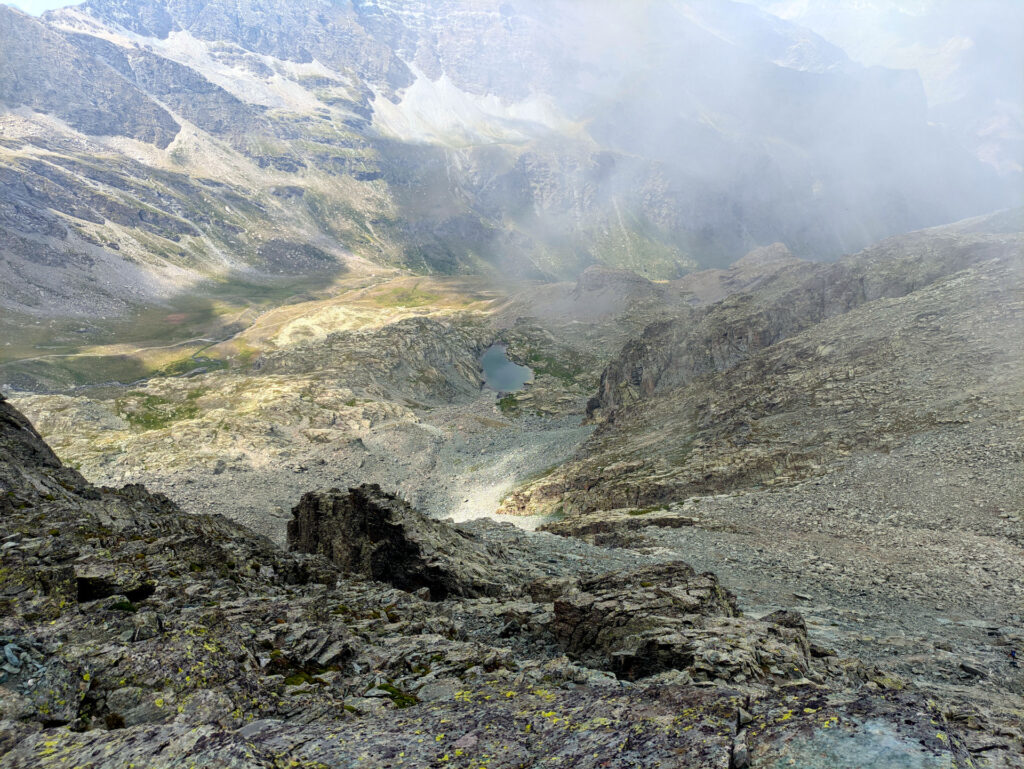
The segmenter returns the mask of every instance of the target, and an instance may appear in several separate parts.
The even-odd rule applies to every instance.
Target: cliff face
[[[23,107],[64,120],[73,128],[89,135],[121,135],[166,148],[181,129],[172,116],[144,92],[126,82],[102,61],[98,61],[73,45],[52,29],[8,6],[0,11],[0,40],[4,41],[0,54],[0,101],[9,109]]]
[[[765,277],[751,290],[736,291],[731,297],[675,319],[648,326],[640,337],[627,343],[616,360],[603,372],[599,392],[590,407],[591,414],[602,408],[608,412],[646,398],[685,386],[702,375],[726,371],[766,349],[830,319],[880,299],[900,299],[967,268],[997,259],[1008,260],[1009,273],[1014,275],[1021,242],[1016,232],[1022,224],[1019,210],[986,219],[972,224],[895,237],[831,265],[792,261],[768,262]],[[742,273],[742,262],[732,272]]]
[[[190,515],[141,487],[95,488],[61,465],[22,416],[0,401],[0,498],[6,531],[0,585],[5,666],[0,686],[0,765],[14,767],[62,765],[71,757],[81,765],[114,768],[130,762],[165,768],[191,762],[273,767],[286,763],[409,765],[518,766],[556,755],[584,767],[623,767],[677,759],[688,764],[745,766],[751,755],[771,761],[814,755],[830,740],[840,745],[829,767],[857,766],[863,751],[885,750],[919,766],[944,766],[969,756],[958,728],[921,697],[894,689],[902,684],[884,673],[810,645],[800,616],[783,611],[760,620],[744,617],[717,579],[681,564],[487,524],[448,528],[372,487],[307,496],[295,510],[294,546],[319,550],[314,541],[360,530],[380,545],[373,528],[391,515],[392,562],[372,560],[370,577],[399,584],[418,561],[405,558],[416,549],[441,570],[466,569],[460,550],[432,547],[437,541],[477,543],[480,569],[501,588],[502,597],[481,599],[408,592],[366,578],[364,560],[288,553],[217,516]]]

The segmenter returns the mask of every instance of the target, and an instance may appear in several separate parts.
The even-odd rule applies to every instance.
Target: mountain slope
[[[4,42],[0,59],[0,101],[9,108],[26,107],[35,111],[50,114],[65,121],[73,128],[90,135],[125,135],[166,149],[180,129],[172,117],[144,93],[119,78],[102,62],[96,61],[66,41],[62,36],[27,16],[5,6],[0,12],[0,37]]]
[[[794,481],[825,472],[842,456],[854,450],[887,450],[908,437],[967,417],[984,402],[987,421],[1003,419],[1015,409],[1023,376],[1014,340],[1022,329],[1021,289],[1024,278],[1020,210],[897,237],[829,266],[782,260],[768,280],[716,303],[649,326],[640,337],[627,343],[602,375],[601,388],[587,408],[604,423],[582,452],[582,458],[546,489],[573,511],[653,505],[694,495]]]
[[[745,6],[702,2],[636,5],[512,2],[381,3],[265,0],[257,3],[96,0],[35,19],[2,9],[4,85],[0,168],[10,180],[3,194],[5,308],[32,316],[124,314],[129,306],[164,300],[210,279],[256,282],[374,262],[425,272],[472,272],[504,277],[572,277],[595,262],[671,279],[697,267],[726,264],[755,246],[782,240],[797,256],[832,257],[889,234],[989,210],[1009,199],[999,180],[928,124],[920,85],[910,73],[861,68],[813,34]]]
[[[1019,630],[1024,556],[1024,474],[1024,422],[1020,419],[1024,372],[1019,341],[1024,330],[1024,230],[1019,210],[892,238],[832,266],[780,259],[762,283],[717,302],[647,326],[606,369],[590,409],[599,426],[572,459],[507,497],[503,510],[556,514],[543,529],[597,543],[677,554],[700,568],[730,566],[722,581],[763,611],[785,601],[799,602],[838,649],[877,661],[935,691],[1020,696],[1024,683],[1013,657],[1024,642]]]

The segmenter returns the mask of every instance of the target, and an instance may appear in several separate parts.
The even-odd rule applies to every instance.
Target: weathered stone
[[[17,492],[4,520],[16,534],[2,554],[22,574],[71,567],[96,579],[142,573],[155,589],[136,604],[122,594],[59,607],[36,581],[10,593],[12,602],[0,619],[3,663],[16,671],[0,687],[0,765],[16,769],[69,763],[116,769],[129,763],[163,769],[187,764],[250,767],[311,764],[393,766],[401,753],[408,765],[467,764],[475,755],[500,755],[511,767],[554,759],[586,769],[620,769],[672,759],[688,766],[726,766],[743,752],[734,736],[740,701],[751,717],[745,740],[752,762],[776,763],[825,743],[836,724],[843,726],[836,769],[852,768],[857,751],[888,749],[925,766],[965,762],[959,728],[923,696],[897,690],[883,671],[834,661],[816,669],[801,648],[802,624],[793,614],[775,615],[773,622],[745,619],[716,579],[677,562],[659,563],[639,553],[617,553],[563,538],[484,523],[457,527],[419,519],[407,505],[372,488],[328,495],[328,516],[303,530],[313,544],[332,541],[331,513],[358,505],[359,515],[345,519],[364,549],[340,549],[354,564],[372,563],[376,544],[397,542],[409,556],[410,574],[440,575],[441,585],[476,590],[480,574],[501,568],[502,595],[465,597],[449,589],[445,602],[431,602],[362,575],[349,575],[319,554],[287,553],[220,517],[186,514],[140,487],[94,490],[47,455],[32,427],[0,403],[0,478]],[[593,568],[610,560],[643,566],[594,576]],[[1008,747],[991,749],[1012,757],[1019,737],[999,736]],[[480,559],[468,572],[457,560],[464,552]],[[1005,722],[993,714],[993,736]],[[518,632],[503,632],[514,619]]]
[[[740,617],[734,596],[722,587],[712,574],[697,575],[687,564],[671,563],[641,570],[610,574],[584,581],[554,600],[553,634],[570,655],[592,666],[607,669],[626,679],[635,680],[672,670],[688,671],[695,680],[754,681],[776,677],[797,679],[809,671],[805,635],[792,631],[780,633],[773,625]]]
[[[507,590],[499,580],[501,556],[467,533],[430,519],[393,495],[385,494],[377,485],[364,485],[344,493],[337,490],[307,493],[295,509],[288,525],[289,548],[296,551],[324,555],[345,572],[367,576],[411,592],[427,587],[433,600],[443,600],[450,596],[498,595]]]

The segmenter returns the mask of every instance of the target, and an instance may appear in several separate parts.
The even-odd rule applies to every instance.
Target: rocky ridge
[[[792,760],[807,766],[853,767],[873,749],[921,767],[963,766],[988,758],[1013,767],[1021,735],[992,713],[962,728],[885,672],[837,657],[809,640],[799,615],[785,611],[757,620],[744,616],[712,574],[697,574],[685,564],[482,522],[446,530],[374,487],[309,496],[295,509],[293,546],[330,553],[328,557],[285,551],[218,516],[191,515],[140,487],[95,488],[60,463],[27,421],[6,402],[0,402],[0,505],[10,533],[4,537],[2,582],[5,676],[0,685],[0,767],[60,766],[73,757],[79,766],[177,766],[184,762],[255,766],[344,764],[358,760],[367,766],[520,766],[557,756],[578,766],[757,766]],[[408,549],[453,536],[471,543],[489,580],[502,584],[502,596],[476,598],[409,593],[386,582],[408,583],[409,572],[372,570],[382,583],[361,574],[367,562],[321,544],[336,535],[332,521],[350,533],[345,543],[368,550],[387,542]],[[411,570],[462,569],[439,548],[435,562],[403,562]],[[373,510],[402,525],[375,528]]]
[[[580,454],[580,458],[511,500],[508,508],[559,505],[569,512],[655,506],[693,496],[796,481],[826,472],[832,463],[855,450],[888,451],[909,435],[975,418],[1012,421],[1021,375],[1013,340],[1021,329],[1021,212],[1013,211],[896,238],[830,266],[782,260],[766,279],[719,301],[649,325],[639,337],[629,341],[603,373],[600,388],[586,409],[601,425]]]

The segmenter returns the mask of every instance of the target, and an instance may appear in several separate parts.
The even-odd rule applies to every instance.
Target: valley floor
[[[279,543],[284,543],[284,526],[301,494],[313,488],[346,488],[366,482],[377,483],[400,494],[419,509],[435,517],[463,521],[492,516],[531,530],[548,519],[544,516],[502,516],[494,514],[504,495],[526,480],[568,459],[593,429],[581,424],[580,414],[556,417],[529,415],[507,418],[496,406],[495,393],[485,390],[474,400],[421,413],[418,422],[402,419],[379,425],[356,442],[342,447],[311,444],[286,465],[268,466],[256,470],[243,463],[216,474],[197,474],[189,468],[111,474],[93,481],[114,484],[141,482],[152,490],[167,494],[184,508],[196,512],[222,513]]]

